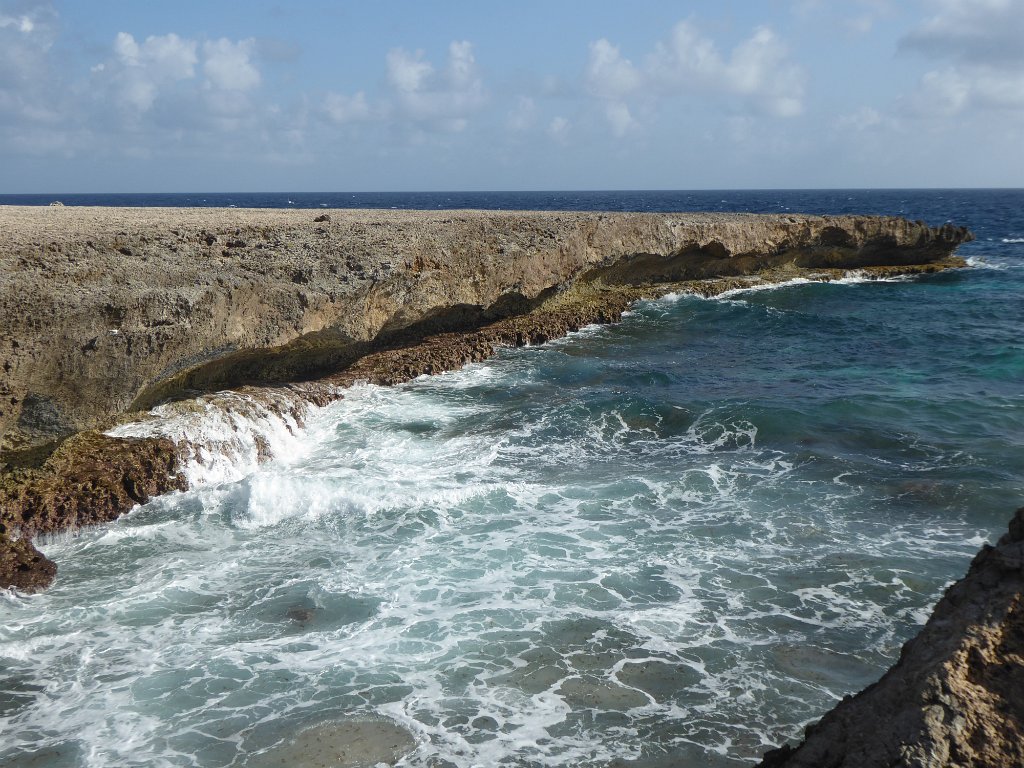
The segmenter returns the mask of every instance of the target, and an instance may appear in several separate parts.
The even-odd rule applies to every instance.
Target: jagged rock
[[[45,588],[56,574],[56,565],[36,550],[29,539],[34,536],[112,520],[154,496],[185,487],[184,479],[178,472],[178,451],[174,443],[165,439],[119,439],[93,432],[79,434],[66,441],[38,468],[0,474],[0,588],[12,586],[27,591]]]
[[[0,587],[12,587],[24,592],[35,592],[49,587],[56,575],[58,566],[38,551],[28,539],[11,540],[4,533],[0,533]]]
[[[767,753],[758,768],[1015,768],[1024,767],[1024,507],[1015,514],[1008,531],[994,548],[986,545],[973,560],[966,576],[949,588],[920,633],[903,647],[898,663],[875,684],[843,702],[806,731],[805,740],[798,747],[786,746]]]

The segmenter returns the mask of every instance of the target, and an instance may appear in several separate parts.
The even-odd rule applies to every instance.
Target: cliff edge
[[[532,309],[551,294],[579,281],[631,285],[748,274],[788,265],[797,268],[927,264],[945,258],[970,235],[964,228],[935,228],[897,218],[680,214],[619,214],[542,212],[189,209],[0,206],[0,454],[43,446],[132,410],[144,409],[166,399],[248,384],[270,384],[312,379],[340,370],[372,349],[417,340],[432,333],[473,328]]]

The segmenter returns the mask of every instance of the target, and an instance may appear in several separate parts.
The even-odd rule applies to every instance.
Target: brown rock
[[[12,586],[28,591],[44,588],[53,580],[56,565],[36,550],[29,539],[34,536],[112,520],[153,496],[184,487],[184,480],[178,472],[178,449],[171,441],[163,439],[118,439],[95,433],[82,433],[66,441],[37,469],[0,474],[0,588]]]
[[[56,576],[57,566],[36,549],[28,539],[12,540],[0,532],[0,587],[12,587],[25,592],[34,592],[47,588]]]
[[[313,379],[340,371],[371,349],[434,333],[471,329],[534,309],[545,298],[571,284],[593,282],[639,286],[663,282],[751,274],[782,267],[835,268],[933,263],[944,258],[971,234],[949,226],[936,229],[897,218],[686,214],[440,211],[331,211],[329,228],[300,210],[0,207],[0,453],[33,447],[99,426],[120,414],[188,393]]]

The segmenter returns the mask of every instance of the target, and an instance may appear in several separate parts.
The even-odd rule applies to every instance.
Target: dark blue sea
[[[40,543],[61,569],[53,589],[37,596],[0,595],[0,764],[23,766],[238,766],[367,764],[398,743],[402,766],[610,766],[744,766],[883,674],[982,544],[999,536],[1024,493],[1024,190],[0,196],[0,203],[428,208],[674,210],[891,214],[971,227],[978,239],[959,249],[967,268],[914,278],[791,284],[706,299],[681,294],[641,303],[617,325],[589,328],[544,346],[504,351],[491,361],[391,388],[359,386],[334,405],[309,411],[302,428],[283,419],[195,409],[184,415],[165,409],[144,429],[205,435],[235,448],[192,464],[193,490],[157,499],[110,525]],[[246,460],[246,436],[258,434],[276,453],[269,465]]]

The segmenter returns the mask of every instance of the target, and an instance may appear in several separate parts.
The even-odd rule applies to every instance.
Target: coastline
[[[355,384],[393,385],[484,361],[502,348],[542,344],[589,325],[615,323],[636,302],[675,293],[688,293],[708,298],[735,291],[778,285],[796,279],[820,282],[846,279],[852,274],[867,280],[926,274],[966,266],[962,260],[952,257],[924,265],[871,267],[852,271],[839,269],[811,270],[777,269],[752,276],[704,279],[639,286],[580,285],[546,300],[536,309],[470,331],[435,334],[414,343],[392,346],[365,354],[338,373],[312,381],[291,383],[286,386],[244,386],[230,392],[208,394],[169,402],[163,408],[170,414],[201,412],[207,409],[284,417],[301,427],[308,406],[324,406],[345,396],[345,390]],[[31,544],[32,537],[108,522],[158,495],[190,487],[182,468],[199,453],[225,451],[225,444],[214,445],[182,433],[173,437],[160,433],[159,421],[147,411],[131,411],[108,422],[106,430],[85,430],[63,441],[50,453],[29,450],[22,455],[22,466],[14,465],[0,474],[0,584],[29,592],[45,589],[56,576],[57,566]],[[254,461],[261,463],[274,457],[271,450],[257,435]]]
[[[929,273],[966,266],[952,251],[972,235],[954,227],[935,229],[900,221],[846,216],[841,227],[830,217],[714,217],[718,221],[688,222],[686,233],[658,228],[673,216],[623,215],[602,232],[603,215],[583,216],[585,248],[534,249],[505,276],[514,283],[473,289],[480,304],[466,304],[459,270],[473,264],[473,237],[459,254],[446,253],[447,262],[429,267],[413,259],[398,275],[372,271],[365,257],[346,273],[357,289],[346,294],[350,312],[362,312],[364,338],[327,328],[292,327],[284,344],[245,350],[218,345],[216,357],[190,358],[157,382],[147,381],[119,410],[102,401],[86,428],[48,440],[27,441],[20,450],[5,452],[0,481],[0,579],[24,593],[44,589],[56,576],[56,565],[34,548],[32,537],[112,520],[152,497],[188,487],[186,467],[199,454],[224,450],[200,435],[162,429],[168,416],[219,413],[276,417],[287,429],[300,428],[310,408],[341,399],[351,385],[366,382],[387,386],[484,360],[502,348],[545,343],[591,324],[616,322],[638,301],[678,293],[712,296],[799,281],[870,280]],[[127,301],[102,305],[100,323],[119,317],[107,359],[145,339],[173,340],[167,328],[187,321],[193,334],[214,315],[217,302],[191,306],[168,323],[134,329],[125,319],[148,310],[140,295],[112,292],[108,258],[83,263],[65,252],[66,265],[90,276],[80,285],[94,296],[129,296]],[[306,290],[315,280],[296,281],[295,262],[286,260],[263,272],[263,288],[291,290],[294,307],[318,306]],[[172,251],[158,253],[172,293],[196,275],[185,268],[177,275]],[[386,283],[394,296],[403,279],[409,304],[381,309],[379,287]],[[772,753],[763,765],[797,765],[810,748]],[[255,434],[249,443],[255,464],[273,458],[273,448]],[[350,260],[348,253],[308,252],[307,268],[332,259]],[[59,362],[78,341],[66,337],[46,350]],[[246,371],[241,383],[222,390],[216,385],[239,366]],[[152,232],[139,230],[111,242],[143,242]],[[548,269],[543,280],[522,288],[538,264]],[[242,259],[226,243],[220,258],[245,267]],[[31,334],[9,340],[15,349],[31,349]],[[752,245],[751,231],[782,236]],[[473,227],[490,217],[472,212],[463,222]],[[79,287],[46,275],[53,289]],[[88,341],[77,348],[83,357],[100,350]],[[128,243],[116,251],[126,257],[138,252]],[[525,213],[515,215],[535,229],[538,222]],[[45,263],[26,270],[37,277],[46,272]],[[575,219],[568,224],[574,238],[583,226]],[[802,230],[806,239],[794,247],[793,232]],[[748,244],[751,249],[735,251],[724,243]],[[161,402],[159,417],[148,413],[149,406]],[[419,282],[427,283],[430,289],[416,294]],[[107,365],[112,377],[125,369]],[[894,232],[909,233],[901,245]],[[158,259],[151,251],[140,262]],[[423,216],[435,224],[440,214]],[[297,237],[299,250],[309,243]]]
[[[850,269],[875,278],[964,266],[951,252],[974,235],[948,224],[939,229],[893,217],[724,214],[633,214],[455,211],[303,211],[272,209],[128,209],[0,207],[4,230],[0,256],[7,268],[0,293],[4,316],[14,319],[0,343],[9,353],[0,387],[6,405],[0,410],[0,583],[30,591],[46,587],[56,567],[31,545],[31,537],[113,519],[155,495],[184,487],[180,463],[195,447],[161,438],[120,439],[103,433],[160,402],[188,401],[203,394],[241,388],[250,397],[271,386],[300,412],[303,403],[326,404],[355,381],[391,384],[487,358],[499,347],[542,343],[589,324],[615,322],[633,302],[682,290],[710,296],[761,282],[842,279]]]

